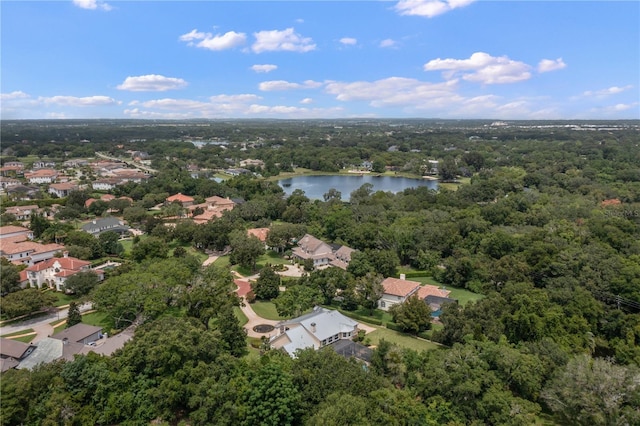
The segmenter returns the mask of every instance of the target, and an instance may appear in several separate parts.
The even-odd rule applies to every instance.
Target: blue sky
[[[80,118],[143,118],[147,119],[214,118],[277,118],[286,119],[370,117],[377,118],[598,119],[640,119],[640,1],[498,1],[446,0],[359,1],[195,1],[191,2],[74,0],[70,1],[1,1],[1,118],[5,119]]]

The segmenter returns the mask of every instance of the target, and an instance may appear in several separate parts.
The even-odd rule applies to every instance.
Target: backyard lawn
[[[243,327],[248,321],[248,319],[240,307],[234,306],[233,309],[235,315],[238,321],[240,326]]]
[[[440,283],[435,280],[431,277],[417,277],[409,279],[415,281],[425,284],[435,285],[446,289],[447,290],[451,291],[449,297],[458,300],[458,302],[461,306],[465,306],[468,302],[477,300],[481,299],[485,296],[465,289],[448,286],[444,286]]]
[[[377,346],[381,339],[396,344],[401,347],[418,351],[430,350],[444,347],[435,343],[413,337],[409,335],[405,334],[381,327],[378,327],[376,330],[370,333],[366,334],[365,339],[369,339],[368,342],[372,345]]]
[[[250,305],[256,314],[261,317],[266,319],[273,320],[281,320],[285,318],[280,317],[276,309],[275,304],[271,302],[261,301],[257,301]]]

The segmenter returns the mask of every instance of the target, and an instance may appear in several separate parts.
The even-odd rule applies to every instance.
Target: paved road
[[[47,337],[53,333],[53,327],[48,323],[50,323],[59,319],[61,320],[66,318],[68,314],[68,308],[64,308],[56,312],[48,314],[16,323],[0,327],[0,335],[11,334],[30,329],[32,329],[37,332],[37,335],[32,342],[36,342]],[[85,303],[79,307],[80,311],[84,312],[92,309],[92,305],[89,303]]]

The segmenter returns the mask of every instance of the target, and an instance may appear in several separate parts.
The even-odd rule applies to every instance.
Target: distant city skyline
[[[71,1],[3,1],[1,7],[0,115],[2,119],[92,118],[155,119],[209,119],[416,118],[521,120],[640,119],[640,3],[636,1],[490,1],[458,0],[344,1],[132,1],[75,0]]]

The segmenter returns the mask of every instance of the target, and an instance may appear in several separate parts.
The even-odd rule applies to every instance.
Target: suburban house
[[[347,266],[351,259],[351,255],[355,250],[345,246],[337,245],[333,246],[318,239],[310,234],[307,234],[298,241],[298,247],[294,248],[292,252],[292,258],[303,261],[307,259],[312,259],[314,267],[331,266],[335,266],[346,270]]]
[[[97,326],[87,325],[89,324],[79,323],[51,336],[51,338],[69,342],[81,343],[85,346],[102,338],[102,328]]]
[[[195,223],[199,224],[206,223],[216,218],[222,217],[224,211],[233,210],[237,203],[230,199],[217,196],[212,196],[205,199],[205,203],[189,206],[189,211],[193,214],[195,210],[199,208],[203,210],[201,214],[192,216]]]
[[[61,183],[55,183],[50,185],[48,192],[59,197],[60,198],[67,197],[70,193],[79,189],[79,187],[76,183],[68,182]]]
[[[49,244],[41,244],[30,240],[33,236],[32,232],[25,228],[14,226],[5,226],[0,228],[0,256],[5,258],[11,262],[18,265],[22,264],[31,265],[53,258],[55,254],[64,250],[64,246],[55,243]]]
[[[24,359],[34,351],[35,346],[31,344],[25,343],[15,340],[4,338],[0,338],[0,372],[3,372],[15,367]]]
[[[8,177],[0,176],[0,188],[4,189],[17,186],[21,184],[20,180]]]
[[[23,227],[18,226],[14,226],[8,225],[10,226],[4,226],[0,227],[0,239],[6,238],[23,237],[24,240],[29,239],[33,239],[33,233],[30,229]]]
[[[31,219],[31,215],[39,210],[38,205],[28,205],[26,206],[16,206],[8,207],[5,211],[5,213],[12,214],[15,216],[18,221],[27,221]]]
[[[335,257],[333,253],[333,249],[329,244],[324,242],[309,234],[307,234],[298,241],[298,247],[295,247],[292,252],[292,257],[302,260],[312,259],[314,267],[318,267],[328,265]]]
[[[29,200],[39,198],[40,188],[36,186],[16,185],[15,186],[7,187],[5,191],[12,199],[17,200]]]
[[[247,230],[247,232],[248,236],[252,236],[258,238],[261,242],[265,244],[265,247],[267,247],[266,244],[267,237],[269,232],[269,228],[263,228],[252,228]]]
[[[166,198],[166,204],[170,204],[174,202],[176,202],[180,203],[183,207],[187,207],[192,206],[194,202],[194,198],[190,196],[185,195],[181,193],[180,193],[173,195]]]
[[[91,234],[97,237],[104,232],[111,231],[115,232],[119,234],[124,234],[129,233],[130,227],[124,223],[124,221],[112,216],[94,220],[88,223],[84,224],[81,228],[82,230]]]
[[[0,169],[0,175],[5,176],[15,176],[23,174],[24,168],[24,164],[20,162],[8,162],[3,164],[3,165]]]
[[[81,353],[85,344],[68,341],[65,341],[48,337],[38,342],[36,347],[31,354],[20,362],[17,368],[31,370],[38,366],[38,365],[50,363],[57,360],[62,359],[69,361],[73,360],[75,355]]]
[[[26,173],[25,176],[31,184],[50,184],[55,182],[58,177],[58,171],[51,169],[40,169],[29,173]]]
[[[101,179],[93,181],[91,185],[94,190],[105,191],[109,191],[117,187],[121,182],[119,179],[113,178],[104,178],[106,179]]]
[[[342,340],[351,340],[358,334],[358,323],[354,320],[343,315],[337,311],[316,306],[311,313],[276,324],[277,334],[270,339],[271,348],[285,350],[290,356],[295,357],[296,351],[310,347],[318,349]]]
[[[419,282],[406,280],[404,274],[401,274],[399,279],[391,277],[386,278],[382,283],[384,290],[383,294],[378,303],[378,308],[387,311],[394,305],[405,302],[410,296],[417,293],[421,285]]]
[[[100,280],[104,279],[104,272],[101,270],[93,270],[90,268],[91,262],[82,260],[68,256],[66,251],[63,258],[52,258],[42,262],[29,266],[26,270],[30,286],[40,288],[44,286],[51,288],[55,287],[56,291],[65,291],[64,286],[67,278],[80,272],[93,271],[97,275]]]

